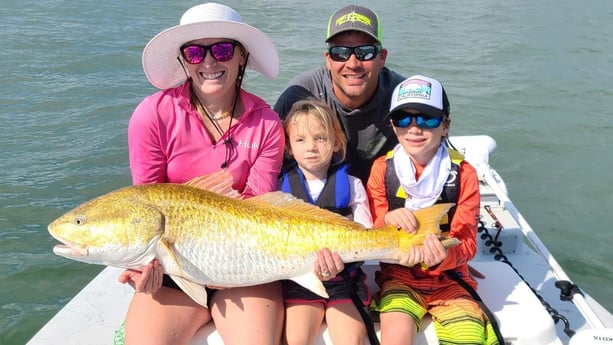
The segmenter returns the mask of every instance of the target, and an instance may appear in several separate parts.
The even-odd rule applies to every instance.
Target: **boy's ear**
[[[443,125],[442,123],[443,129],[443,131],[442,136],[445,137],[449,134],[450,128],[451,119],[449,118],[447,118],[443,120]]]

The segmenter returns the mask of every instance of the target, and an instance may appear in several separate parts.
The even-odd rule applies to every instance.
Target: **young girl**
[[[447,250],[435,235],[427,235],[422,247],[414,247],[400,263],[404,265],[382,264],[375,280],[382,290],[373,298],[372,309],[380,312],[381,344],[413,344],[414,338],[426,313],[430,313],[440,344],[498,344],[497,340],[490,325],[476,301],[472,298],[468,289],[476,289],[476,283],[469,275],[468,262],[476,253],[476,238],[480,199],[478,179],[475,169],[463,159],[460,153],[448,147],[446,139],[450,130],[449,103],[442,85],[436,80],[422,76],[413,76],[398,85],[394,91],[388,116],[399,143],[392,151],[374,162],[367,185],[375,227],[392,224],[409,232],[415,232],[417,225],[412,211],[427,207],[439,202],[451,202],[456,204],[448,213],[448,223],[440,225],[443,231],[449,231],[449,236],[461,239],[461,244]],[[469,287],[462,287],[457,279],[463,279]]]
[[[360,179],[347,174],[347,166],[342,163],[345,157],[347,141],[339,122],[331,109],[322,102],[312,99],[295,102],[284,122],[287,153],[298,164],[283,174],[280,182],[282,191],[290,193],[305,201],[348,217],[368,228],[373,225],[365,189]],[[338,257],[334,258],[328,250],[322,250],[318,254],[315,270],[324,284],[330,297],[326,299],[316,295],[292,281],[284,281],[284,287],[286,306],[286,317],[285,336],[288,344],[312,344],[324,319],[327,323],[330,336],[334,344],[364,344],[366,328],[358,310],[352,299],[351,294],[356,294],[362,304],[360,308],[368,305],[370,301],[370,294],[365,283],[366,276],[360,267],[360,263],[351,263],[344,266]]]

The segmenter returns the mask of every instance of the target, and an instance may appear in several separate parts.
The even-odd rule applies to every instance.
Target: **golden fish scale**
[[[325,246],[338,253],[345,262],[372,260],[394,261],[400,259],[410,246],[422,244],[423,234],[413,236],[392,227],[369,230],[336,214],[319,209],[280,192],[272,193],[246,200],[237,200],[185,185],[169,184],[151,184],[129,187],[104,195],[87,203],[58,219],[58,229],[63,228],[74,237],[76,228],[72,225],[75,215],[80,213],[90,217],[84,232],[103,232],[110,235],[109,243],[124,235],[132,254],[113,258],[114,248],[107,257],[120,265],[128,263],[120,260],[129,256],[137,267],[155,254],[167,273],[200,284],[210,284],[224,286],[245,286],[294,277],[307,273],[312,267],[316,252]],[[421,224],[431,224],[418,231],[437,231],[441,213],[446,212],[449,206],[415,216]],[[98,263],[106,259],[76,260]],[[104,242],[97,247],[105,249]]]
[[[302,256],[312,254],[324,246],[338,252],[343,256],[363,256],[367,252],[371,252],[373,256],[381,257],[380,251],[393,252],[402,251],[399,244],[400,232],[392,227],[366,231],[360,224],[339,219],[326,219],[282,208],[267,206],[260,203],[232,199],[184,185],[160,184],[140,186],[147,191],[148,198],[151,203],[157,205],[166,216],[167,226],[165,236],[172,241],[179,232],[183,240],[198,240],[189,236],[206,236],[208,241],[256,241],[255,246],[269,255],[279,257]],[[404,251],[411,245],[420,243],[424,236],[413,236],[411,241],[403,244]]]

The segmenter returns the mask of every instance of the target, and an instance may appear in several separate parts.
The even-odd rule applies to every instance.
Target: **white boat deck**
[[[112,344],[115,331],[121,324],[133,291],[129,286],[118,284],[117,278],[121,270],[114,268],[106,268],[87,286],[30,341],[27,345],[80,344]],[[517,345],[528,344],[556,345],[561,344],[551,317],[527,285],[505,263],[481,261],[472,263],[472,266],[485,275],[486,279],[479,279],[479,294],[499,321],[501,331],[508,343]],[[222,344],[221,338],[215,330],[213,324],[209,324],[199,331],[191,345]],[[416,344],[437,344],[436,336],[429,319],[424,319],[423,331],[419,333]],[[317,344],[330,344],[330,340],[323,324]],[[372,278],[376,265],[367,266],[368,275]],[[377,289],[370,281],[372,289]],[[378,333],[380,328],[375,324]]]
[[[482,222],[492,237],[496,235],[496,222],[485,209],[489,208],[503,227],[497,239],[502,243],[497,252],[491,254],[486,238],[479,237],[479,251],[470,265],[485,275],[485,279],[478,279],[478,293],[496,317],[507,345],[611,344],[613,340],[613,315],[587,295],[573,302],[560,300],[560,290],[555,287],[555,281],[568,279],[563,271],[542,245],[532,230],[506,196],[506,188],[503,181],[487,164],[487,156],[494,148],[483,145],[468,152],[466,157],[477,169],[482,179],[481,190]],[[117,278],[121,270],[114,268],[105,268],[48,323],[31,339],[28,345],[93,345],[112,344],[115,330],[122,324],[133,291],[131,287],[118,283]],[[197,333],[190,345],[223,344],[221,339],[210,322]],[[426,318],[415,343],[421,345],[438,343],[430,320]],[[567,319],[571,330],[580,332],[572,341],[564,331],[564,322],[555,323],[549,312]],[[324,324],[315,344],[331,344]],[[376,263],[367,262],[364,268],[371,279],[377,267]],[[495,254],[502,254],[521,275],[521,277],[508,265],[495,258]],[[453,139],[455,146],[463,147],[464,140],[471,141],[474,137]],[[368,283],[373,291],[378,290],[370,278]],[[549,310],[541,302],[532,289],[547,303]],[[490,141],[489,146],[496,145],[490,137]],[[375,322],[376,329],[379,333],[379,325]]]

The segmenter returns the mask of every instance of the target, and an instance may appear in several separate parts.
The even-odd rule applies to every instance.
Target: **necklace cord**
[[[239,66],[239,73],[237,77],[236,87],[236,91],[234,97],[231,115],[230,122],[228,129],[228,135],[224,142],[226,149],[226,156],[224,161],[219,168],[223,169],[227,168],[229,162],[232,157],[235,148],[233,140],[233,131],[231,127],[232,126],[233,116],[235,111],[243,80],[247,64],[248,62],[249,54],[247,52],[245,62],[242,66]]]
[[[234,153],[235,146],[233,141],[232,128],[232,124],[243,80],[250,53],[246,53],[245,63],[239,66],[239,72],[236,80],[231,112],[229,114],[230,119],[227,132],[229,133],[223,141],[226,150],[224,162],[221,164],[220,169],[226,169]],[[217,121],[218,121],[228,116],[223,114],[217,118],[212,116],[207,108],[203,105],[192,87],[190,87],[190,97],[193,105],[199,112],[203,112],[214,127],[220,138],[223,137],[224,133]],[[181,60],[178,56],[177,58],[187,75]],[[213,139],[214,144],[217,142]]]

